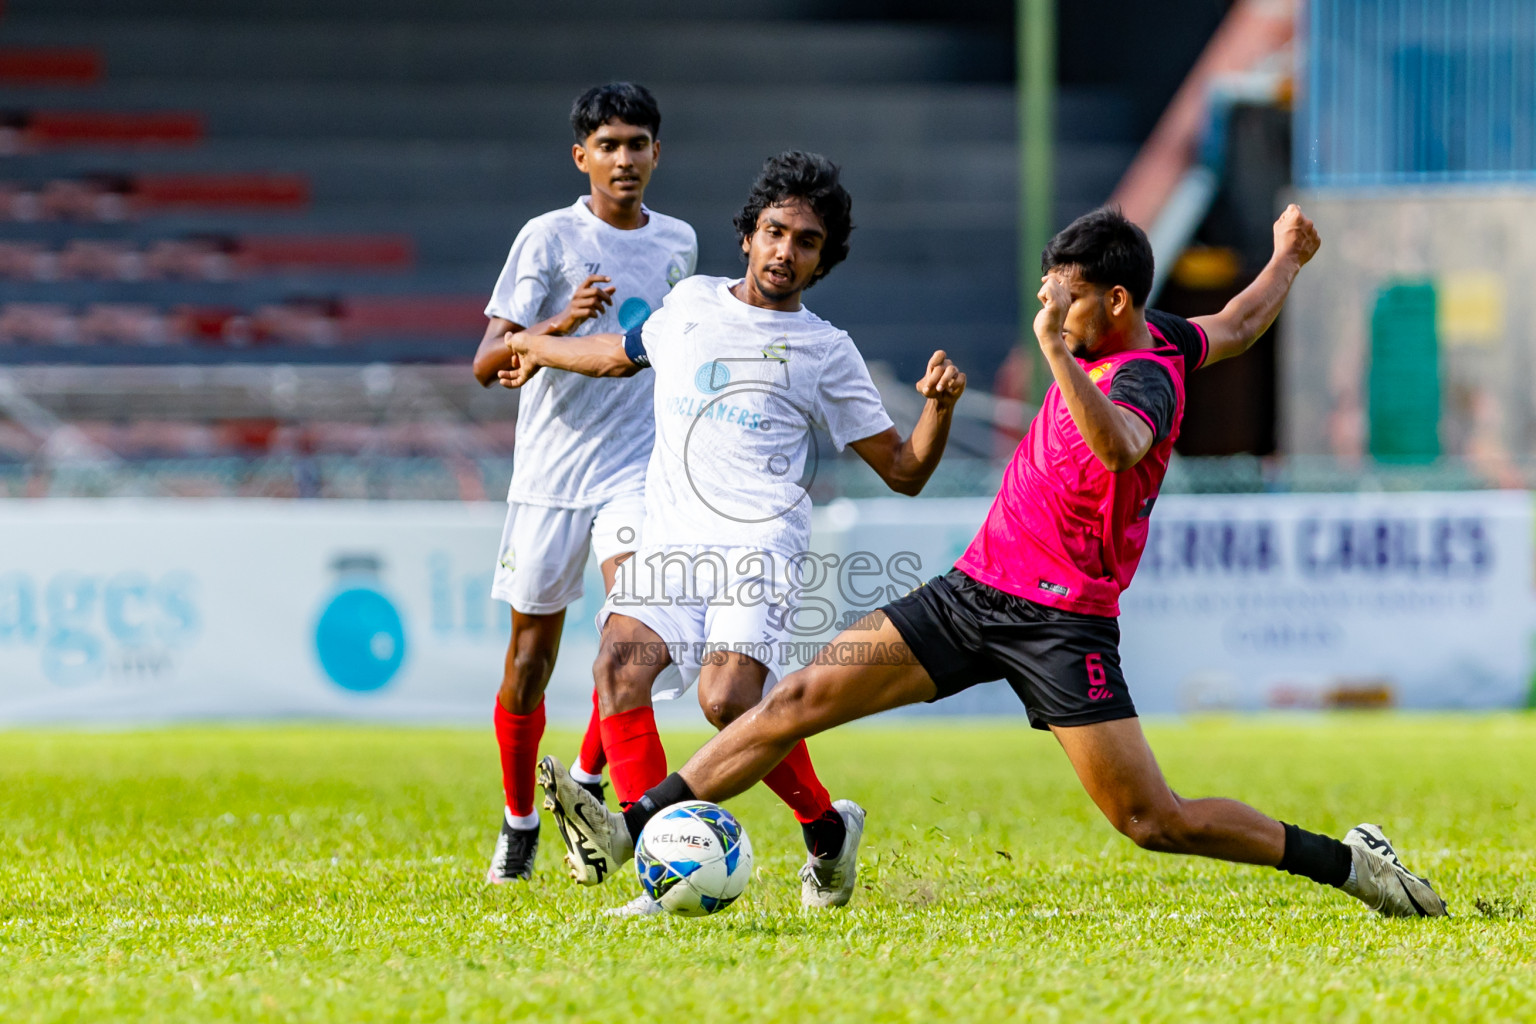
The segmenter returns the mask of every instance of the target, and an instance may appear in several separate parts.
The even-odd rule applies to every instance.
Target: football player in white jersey
[[[642,524],[644,473],[653,442],[652,373],[608,381],[553,369],[522,389],[516,422],[516,455],[492,595],[511,606],[511,633],[494,715],[506,801],[502,825],[486,880],[493,883],[530,878],[537,850],[539,821],[534,804],[535,762],[545,723],[544,694],[556,657],[567,606],[581,597],[589,549],[594,553],[610,589],[618,564],[637,548]],[[688,223],[649,210],[641,200],[659,158],[659,110],[648,90],[630,83],[614,83],[592,88],[576,100],[571,113],[574,165],[589,178],[590,190],[570,206],[532,219],[519,231],[485,312],[490,321],[472,366],[477,380],[486,387],[514,363],[504,339],[510,331],[528,331],[561,345],[565,338],[637,328],[696,265],[696,235]],[[601,800],[602,739],[595,699],[593,711],[573,773]]]
[[[780,673],[775,654],[795,635],[794,562],[809,555],[809,498],[800,483],[817,427],[840,449],[850,445],[894,491],[918,494],[939,461],[965,377],[939,350],[916,387],[928,400],[909,439],[900,438],[850,337],[804,308],[800,296],[848,254],[852,202],[838,180],[838,167],[819,155],[789,151],[768,161],[735,223],[748,266],[743,280],[695,277],[680,283],[643,327],[564,343],[526,332],[508,337],[515,365],[499,375],[507,387],[530,386],[551,369],[620,377],[654,368],[656,441],[647,470],[644,545],[624,569],[603,610],[601,650],[594,668],[610,774],[622,805],[639,800],[667,771],[649,701],[679,694],[695,683],[706,718],[720,729],[758,702]],[[843,906],[852,893],[865,812],[850,801],[831,802],[801,743],[763,780],[801,821],[809,856],[801,875],[804,906]],[[609,862],[585,847],[566,821],[574,782],[560,762],[546,756],[539,777],[567,845],[567,863],[579,883],[601,883]],[[643,895],[620,911],[649,914],[660,909]]]

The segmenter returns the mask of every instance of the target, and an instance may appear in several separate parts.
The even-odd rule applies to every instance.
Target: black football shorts
[[[882,608],[937,686],[937,701],[984,682],[1006,679],[1022,701],[1032,727],[1078,726],[1136,716],[1122,672],[1118,650],[1119,634],[1117,619],[1060,610],[1018,597],[977,581],[955,568]]]

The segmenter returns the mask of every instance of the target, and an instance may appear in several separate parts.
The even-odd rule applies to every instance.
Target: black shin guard
[[[644,825],[661,810],[674,804],[697,799],[691,789],[679,774],[673,773],[660,783],[653,787],[622,812],[632,841],[637,842]]]
[[[1296,826],[1282,822],[1285,834],[1284,852],[1277,868],[1292,874],[1306,877],[1321,884],[1341,887],[1348,879],[1352,864],[1352,853],[1349,847],[1331,837],[1309,832]]]

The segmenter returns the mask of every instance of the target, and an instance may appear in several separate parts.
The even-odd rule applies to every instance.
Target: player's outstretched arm
[[[1070,414],[1081,435],[1099,461],[1111,472],[1120,472],[1137,464],[1150,448],[1154,440],[1153,431],[1142,418],[1113,402],[1090,378],[1068,349],[1061,332],[1071,299],[1067,286],[1056,273],[1046,274],[1037,297],[1043,304],[1033,323],[1037,339]]]
[[[508,332],[503,339],[511,357],[511,366],[498,372],[498,378],[503,387],[514,389],[523,386],[540,368],[547,367],[566,370],[594,377],[626,377],[637,373],[646,364],[636,361],[626,349],[625,336],[620,334],[594,334],[576,338],[561,338],[529,332]]]
[[[568,334],[587,320],[600,315],[611,302],[615,289],[600,287],[610,278],[600,275],[591,275],[585,279],[563,311],[528,328],[501,317],[492,317],[473,360],[472,372],[483,388],[497,382],[499,372],[512,367],[512,352],[505,346],[504,339],[508,332],[524,332],[559,335]]]
[[[954,406],[965,389],[966,379],[942,349],[931,357],[923,378],[915,386],[927,400],[919,420],[910,436],[904,441],[893,427],[873,436],[852,442],[851,447],[896,492],[911,496],[920,492],[938,464],[946,444]]]
[[[1242,354],[1267,330],[1277,316],[1301,267],[1309,261],[1319,248],[1320,239],[1314,225],[1295,204],[1290,204],[1276,221],[1274,227],[1274,252],[1269,262],[1251,284],[1231,300],[1219,313],[1192,319],[1205,331],[1209,343],[1205,365]]]

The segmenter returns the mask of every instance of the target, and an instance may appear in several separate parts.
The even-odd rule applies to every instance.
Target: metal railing
[[[299,499],[501,501],[506,496],[512,461],[502,458],[423,457],[322,455],[138,459],[104,462],[96,460],[0,461],[0,500],[57,497],[242,497]],[[1233,456],[1173,459],[1162,487],[1163,493],[1288,493],[1480,490],[1502,488],[1536,489],[1536,460],[1491,466],[1449,456],[1425,464],[1399,464],[1318,456],[1269,457]],[[923,497],[991,497],[997,492],[1005,462],[983,458],[946,457],[924,490]],[[855,459],[839,459],[822,465],[808,487],[812,500],[820,505],[839,497],[864,498],[892,494],[867,466]]]

